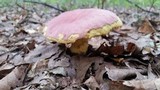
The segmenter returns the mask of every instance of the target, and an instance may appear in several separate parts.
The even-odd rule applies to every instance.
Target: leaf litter
[[[154,89],[160,90],[159,84],[160,82],[159,78],[160,74],[159,70],[160,62],[159,63],[160,49],[160,32],[159,34],[160,27],[160,23],[159,19],[156,19],[152,14],[148,14],[148,18],[144,17],[141,17],[141,19],[136,18],[136,16],[142,16],[146,15],[146,13],[138,13],[138,11],[131,11],[126,14],[126,11],[117,12],[118,16],[123,20],[124,24],[120,31],[115,31],[111,33],[105,37],[100,37],[92,38],[89,42],[91,49],[88,53],[88,55],[81,56],[75,55],[70,55],[67,53],[65,48],[61,48],[58,43],[52,43],[47,40],[43,35],[42,30],[45,22],[50,19],[58,13],[53,10],[45,11],[42,6],[36,5],[37,8],[29,7],[28,11],[16,6],[12,8],[4,8],[0,11],[1,15],[0,20],[0,87],[1,90],[8,90],[12,89],[17,90],[40,90],[38,89],[47,90],[112,90],[156,90]]]

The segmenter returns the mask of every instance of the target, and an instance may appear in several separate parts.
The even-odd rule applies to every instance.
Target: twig
[[[152,0],[151,2],[151,6],[150,6],[149,10],[150,12],[152,8],[153,8],[156,1],[157,0]]]
[[[129,0],[125,0],[129,3],[132,4],[143,11],[147,12],[148,13],[152,13],[156,15],[160,15],[159,14],[158,12],[154,12],[149,10],[147,10],[143,8]]]
[[[64,12],[64,10],[62,10],[53,6],[46,3],[41,2],[31,1],[24,0],[24,2],[35,3],[36,4],[40,4],[46,6],[50,8],[52,8],[61,12]]]
[[[29,10],[22,6],[16,2],[16,5],[24,10],[25,10],[28,12],[32,10]]]

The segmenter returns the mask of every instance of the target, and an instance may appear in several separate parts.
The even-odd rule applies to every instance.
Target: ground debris
[[[31,7],[27,7],[26,10],[16,6],[12,8],[2,8],[0,12],[1,15],[0,20],[0,87],[1,90],[8,90],[12,89],[17,90],[78,90],[120,90],[152,90],[156,89],[159,90],[160,62],[159,63],[160,55],[160,32],[159,34],[160,26],[160,20],[155,18],[155,16],[148,14],[149,18],[144,17],[146,13],[140,13],[137,11],[130,11],[126,13],[123,9],[121,13],[117,13],[123,21],[125,25],[120,29],[122,30],[111,32],[108,36],[92,38],[89,42],[91,49],[88,53],[88,55],[81,56],[79,55],[69,55],[64,48],[60,47],[58,43],[54,43],[50,42],[44,37],[43,33],[43,29],[46,21],[50,19],[54,16],[58,14],[56,11],[50,10],[44,10],[45,7],[37,5]],[[142,16],[140,19],[136,16]]]

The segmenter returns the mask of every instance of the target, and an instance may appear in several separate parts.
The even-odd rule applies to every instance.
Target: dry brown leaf
[[[125,81],[123,83],[124,85],[134,87],[137,89],[135,90],[139,89],[137,90],[160,90],[160,79],[159,78],[157,79],[153,79],[139,80]]]
[[[131,69],[112,69],[106,68],[107,74],[110,79],[114,81],[115,81],[119,80],[117,81],[122,80],[127,80],[128,79],[129,80],[137,78],[136,77],[136,73]],[[137,70],[140,72],[145,72],[142,70]]]
[[[58,75],[67,76],[67,74],[64,67],[57,67],[55,68],[51,70],[50,69],[50,73],[55,74],[53,75]]]
[[[109,86],[109,90],[135,90],[134,87],[130,86],[126,86],[122,84],[124,83],[121,81],[109,81],[109,85],[107,86]],[[144,89],[140,89],[138,90],[142,90]]]
[[[102,62],[103,59],[100,57],[85,57],[79,56],[75,56],[71,58],[71,62],[76,71],[76,80],[77,78],[78,82],[82,82],[85,76],[87,71],[91,65],[91,64],[95,62],[95,63]]]
[[[35,84],[37,88],[44,90],[48,90],[50,88],[52,90],[53,90],[57,87],[56,82],[56,81],[55,77],[54,77],[49,74],[51,72],[46,71],[42,71],[42,72],[37,73],[31,81],[30,81],[28,85],[32,85],[31,86],[30,89],[35,89],[34,86]],[[30,86],[26,86],[28,87]]]
[[[34,49],[35,47],[35,42],[36,44],[35,40],[33,40],[29,41],[24,47],[23,50],[25,53],[29,53],[29,51]]]
[[[104,44],[103,43],[108,41],[104,39],[101,38],[103,37],[95,37],[93,38],[92,38],[89,40],[89,44],[93,47],[91,48],[97,49],[102,45],[100,44]]]
[[[105,44],[102,44],[98,49],[98,50],[96,51],[101,52],[111,55],[122,55],[124,52],[124,46],[122,45],[109,46]]]
[[[53,57],[49,59],[48,64],[48,68],[51,69],[58,67],[68,67],[70,64],[69,59],[70,61],[70,56],[63,54],[62,56],[58,57],[58,55],[60,54],[58,54]],[[55,60],[55,56],[56,58],[57,56],[59,60]]]
[[[29,52],[31,53],[28,53],[24,60],[27,62],[25,63],[30,63],[37,62],[39,60],[44,60],[51,57],[53,55],[59,52],[58,49],[59,51],[58,45],[41,45],[37,47],[32,51]]]
[[[90,78],[85,81],[84,84],[88,86],[91,90],[95,90],[99,89],[99,85],[96,80],[95,77],[91,76],[90,77]]]
[[[133,66],[132,68],[130,67],[134,65],[131,63],[131,65],[127,64],[129,66],[116,66],[112,64],[106,63],[105,67],[106,71],[107,77],[113,81],[129,80],[135,79],[139,79],[139,76],[138,78],[137,73],[141,74],[142,73],[147,73],[147,70],[145,68],[141,69],[140,67],[136,67],[139,69],[135,69]],[[127,63],[129,62],[124,62]]]
[[[1,85],[0,90],[10,90],[16,88],[14,87],[18,87],[22,85],[23,85],[23,81],[25,76],[28,69],[28,65],[26,64],[27,65],[22,65],[18,66],[14,69],[13,70],[13,71],[0,80],[0,87]]]
[[[122,45],[118,45],[110,47],[110,53],[108,54],[115,55],[122,55],[124,52],[124,46]]]
[[[99,70],[96,70],[95,74],[95,78],[100,85],[100,83],[104,83],[104,81],[103,76],[105,72],[106,72],[105,67],[107,64],[103,64],[99,66],[98,69]]]
[[[48,61],[46,60],[40,60],[36,62],[31,66],[31,69],[28,73],[29,78],[30,77],[33,77],[38,73],[46,70]]]
[[[145,19],[142,24],[139,28],[138,31],[145,34],[148,34],[156,32],[156,31],[151,24],[148,19]]]
[[[72,79],[69,77],[57,77],[57,81],[61,87],[64,87],[62,88],[70,86],[72,82]],[[70,90],[69,88],[68,90]],[[66,88],[66,90],[67,90],[67,89]]]
[[[126,52],[130,54],[130,55],[135,54],[136,55],[140,53],[140,48],[137,48],[139,47],[135,44],[130,42],[128,43],[127,44]]]

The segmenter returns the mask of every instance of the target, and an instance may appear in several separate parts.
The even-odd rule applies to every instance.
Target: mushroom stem
[[[74,42],[71,46],[70,49],[72,53],[81,54],[85,54],[87,52],[89,44],[88,46],[88,39],[86,38],[81,38],[83,39],[79,39]]]

